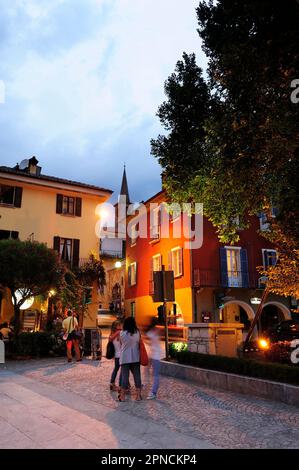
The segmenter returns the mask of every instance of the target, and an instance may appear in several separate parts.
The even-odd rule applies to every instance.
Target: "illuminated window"
[[[162,258],[161,254],[156,254],[158,255],[154,255],[151,260],[151,280],[153,280],[153,272],[160,271],[162,270]]]
[[[228,286],[231,287],[241,287],[242,285],[241,261],[240,252],[240,248],[236,247],[234,248],[226,248],[227,271],[228,279]]]
[[[179,277],[183,275],[183,249],[180,247],[176,247],[171,250],[170,255],[170,270],[173,270],[174,274],[174,277]]]

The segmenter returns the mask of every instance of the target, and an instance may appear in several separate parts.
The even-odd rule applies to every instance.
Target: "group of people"
[[[118,391],[118,401],[125,401],[126,394],[130,390],[129,379],[129,373],[132,373],[134,381],[136,393],[136,400],[142,400],[141,390],[142,388],[140,364],[140,350],[141,334],[137,326],[134,318],[130,316],[125,319],[123,324],[119,321],[115,321],[112,326],[111,333],[109,339],[113,344],[115,353],[114,360],[114,368],[111,376],[110,385],[110,390],[114,391]],[[153,370],[153,383],[150,394],[147,397],[147,399],[156,399],[159,386],[160,361],[163,356],[163,351],[161,345],[159,331],[157,327],[157,319],[153,318],[151,325],[146,330],[145,338],[149,346],[149,354],[150,364]],[[118,386],[115,384],[118,372],[119,373]]]
[[[140,357],[140,351],[141,333],[137,327],[135,319],[131,316],[124,319],[124,321],[116,320],[112,325],[109,340],[113,343],[114,349],[114,366],[110,382],[110,391],[118,391],[118,401],[125,401],[126,394],[130,391],[129,375],[132,374],[135,386],[136,398],[138,401],[142,399],[141,391],[142,387]],[[157,328],[158,322],[158,318],[153,318],[151,324],[146,330],[144,337],[145,341],[148,345],[149,365],[153,371],[153,382],[150,394],[147,397],[147,399],[156,399],[159,386],[160,362],[163,356],[163,349],[161,345],[159,328]],[[82,361],[79,344],[80,342],[77,335],[79,328],[77,318],[73,312],[69,310],[66,317],[63,321],[62,326],[66,345],[68,362],[72,362],[72,350],[74,347],[76,362]],[[117,374],[118,376],[118,385],[116,385]]]

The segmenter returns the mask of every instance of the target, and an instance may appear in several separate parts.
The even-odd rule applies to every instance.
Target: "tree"
[[[299,35],[299,4],[294,0],[279,2],[268,0],[218,0],[201,2],[197,10],[200,36],[203,42],[203,48],[209,59],[208,82],[204,84],[200,69],[185,60],[185,67],[179,69],[166,81],[165,90],[168,98],[167,109],[171,110],[172,120],[165,121],[164,115],[165,103],[159,108],[158,115],[168,134],[152,141],[152,154],[158,158],[163,168],[164,186],[171,200],[179,202],[193,200],[204,203],[204,212],[217,229],[221,242],[235,243],[239,238],[235,221],[238,215],[241,228],[248,227],[248,217],[262,211],[266,213],[270,226],[269,236],[279,250],[283,245],[284,267],[294,275],[299,266],[298,252],[294,247],[298,247],[298,202],[297,193],[299,142],[299,105],[291,101],[292,83],[297,77],[299,61],[298,47]],[[199,130],[191,135],[180,123],[185,112],[194,120],[190,126]],[[198,79],[201,83],[201,90],[209,90],[201,95],[202,101],[198,100],[194,85]],[[174,157],[177,150],[177,141],[188,143],[180,149],[178,158]],[[271,214],[271,206],[278,208],[278,215],[274,220]],[[177,93],[186,98],[183,105],[175,98]],[[192,82],[188,81],[191,69],[196,76]]]
[[[0,240],[0,289],[9,288],[13,299],[14,309],[15,335],[19,333],[20,327],[20,308],[27,299],[34,296],[42,295],[47,296],[50,290],[59,286],[63,278],[64,272],[64,268],[61,264],[57,254],[54,250],[50,249],[44,244],[36,242],[13,240]]]

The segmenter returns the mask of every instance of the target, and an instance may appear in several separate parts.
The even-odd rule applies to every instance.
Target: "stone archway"
[[[233,305],[237,305],[243,308],[247,314],[249,320],[251,321],[254,319],[255,315],[255,313],[253,309],[250,305],[243,301],[239,300],[232,300],[225,302],[225,303],[222,309],[223,310],[226,306]]]
[[[281,312],[283,314],[284,320],[290,320],[292,319],[290,310],[284,304],[280,302],[273,301],[269,301],[263,305],[263,309],[268,306],[270,306],[272,305],[278,308]]]

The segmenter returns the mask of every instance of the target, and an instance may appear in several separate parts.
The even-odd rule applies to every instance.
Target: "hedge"
[[[60,355],[65,353],[65,342],[59,339],[58,335],[52,332],[24,332],[19,334],[15,342],[14,347],[14,351],[16,355],[23,356],[28,356],[39,357],[53,355]]]
[[[176,357],[177,361],[181,364],[185,364],[197,367],[241,375],[286,383],[299,386],[299,366],[263,362],[255,360],[243,359],[220,356],[188,352],[188,351],[177,352]]]

